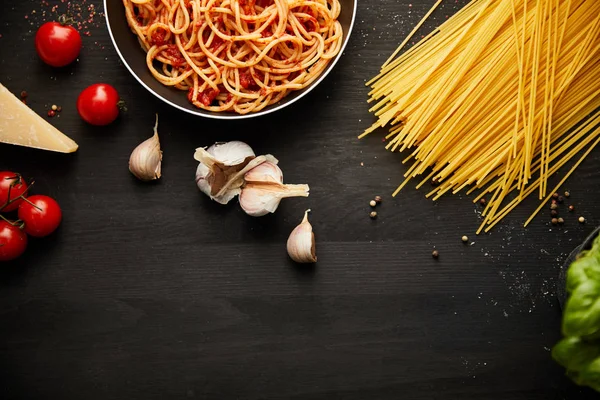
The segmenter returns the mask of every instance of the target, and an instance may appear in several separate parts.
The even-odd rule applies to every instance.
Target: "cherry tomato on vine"
[[[49,235],[55,231],[61,223],[62,217],[62,212],[57,202],[53,199],[47,196],[41,195],[35,195],[28,197],[27,201],[22,202],[19,207],[18,214],[19,219],[24,222],[24,229],[26,233],[33,237],[44,237]]]
[[[19,257],[25,252],[27,245],[27,241],[28,241],[26,233],[18,226],[14,226],[4,220],[0,220],[0,262],[13,260]]]
[[[38,30],[35,37],[35,47],[39,56],[45,63],[54,67],[63,67],[75,61],[80,52],[82,44],[81,36],[77,30],[71,26],[56,22],[46,22]]]
[[[121,105],[118,93],[115,88],[108,84],[102,83],[98,83],[90,86],[83,90],[80,94],[77,101],[77,108],[80,115],[85,121],[93,125],[101,126],[110,124],[118,117]]]
[[[24,179],[18,174],[8,171],[0,171],[0,212],[10,212],[17,209],[22,201],[22,199],[16,200],[5,206],[9,200],[14,200],[21,196],[26,194],[28,186]],[[10,199],[9,198],[9,191],[10,193]]]

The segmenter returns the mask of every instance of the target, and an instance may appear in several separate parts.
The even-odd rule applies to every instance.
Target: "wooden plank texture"
[[[525,230],[521,224],[538,203],[530,198],[490,234],[475,236],[479,209],[465,196],[446,197],[435,204],[411,188],[391,197],[405,170],[400,156],[384,151],[381,133],[359,140],[355,137],[373,122],[366,103],[368,89],[364,85],[434,2],[430,0],[360,0],[355,30],[341,62],[316,90],[292,106],[271,116],[229,123],[197,118],[169,108],[145,91],[126,70],[113,49],[101,15],[88,24],[80,61],[58,72],[40,63],[33,45],[36,27],[65,10],[68,3],[24,0],[4,3],[0,15],[0,81],[15,93],[29,91],[28,105],[42,115],[52,103],[63,106],[62,114],[50,121],[81,145],[75,155],[54,154],[0,145],[0,169],[16,170],[36,180],[36,192],[54,196],[63,207],[65,220],[59,231],[48,239],[32,241],[21,261],[0,267],[0,399],[7,399],[297,399],[374,399],[573,400],[597,398],[593,393],[570,384],[548,352],[559,337],[560,311],[555,295],[555,281],[564,258],[599,224],[600,151],[595,151],[566,184],[578,213],[589,220],[582,226],[571,213],[562,229],[550,227],[544,214]],[[222,207],[205,198],[195,187],[194,148],[232,139],[248,141],[259,154],[272,153],[279,159],[287,183],[309,183],[310,198],[284,200],[276,214],[257,219],[246,216],[235,203]],[[128,111],[109,129],[89,127],[78,117],[74,104],[81,89],[100,80],[113,84],[128,104]],[[159,130],[164,151],[163,178],[158,184],[139,184],[126,169],[131,149],[151,134],[155,112],[161,116]],[[287,237],[309,207],[316,236],[319,261],[316,267],[295,267],[284,252]],[[448,0],[424,27],[425,33],[464,5],[465,1]],[[369,219],[368,201],[376,195],[384,196],[377,221]],[[91,3],[100,12],[100,0],[78,2],[87,16]],[[472,244],[464,245],[460,236],[469,234]],[[430,256],[434,247],[440,251],[439,261]]]

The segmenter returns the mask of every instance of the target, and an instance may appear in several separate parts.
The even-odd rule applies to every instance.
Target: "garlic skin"
[[[160,146],[159,138],[157,130],[158,124],[158,115],[156,115],[156,122],[154,128],[154,135],[137,146],[131,154],[129,161],[129,170],[135,177],[142,181],[151,181],[159,179],[161,175],[162,152]]]
[[[302,222],[291,232],[287,242],[287,250],[288,254],[292,260],[298,263],[315,263],[317,260],[315,249],[315,239],[312,226],[307,219],[310,209],[305,212]]]
[[[255,217],[259,217],[276,211],[282,199],[290,197],[309,197],[309,186],[304,184],[298,185],[283,184],[283,175],[281,169],[274,163],[266,161],[248,171],[244,176],[245,185],[241,190],[239,201],[241,208],[249,215]]]
[[[232,166],[240,164],[248,157],[255,157],[255,154],[252,148],[246,143],[239,141],[231,141],[229,142],[218,142],[209,147],[206,151],[210,154],[217,160],[227,166]]]
[[[194,157],[200,163],[196,172],[196,182],[199,189],[213,200],[221,204],[226,204],[241,192],[241,187],[244,183],[243,177],[246,172],[259,165],[267,160],[276,164],[279,161],[271,155],[260,156],[256,157],[254,152],[250,146],[243,142],[237,141],[218,143],[211,146],[207,149],[201,148],[196,149]]]

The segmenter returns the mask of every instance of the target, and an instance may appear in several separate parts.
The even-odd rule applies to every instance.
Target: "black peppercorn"
[[[432,255],[433,258],[437,259],[439,256],[439,252],[437,250],[433,250]]]
[[[557,225],[558,224],[558,220],[557,218],[553,218],[552,217],[551,222],[553,225]]]
[[[551,210],[551,216],[553,217],[557,217],[558,215],[558,211],[556,210]]]

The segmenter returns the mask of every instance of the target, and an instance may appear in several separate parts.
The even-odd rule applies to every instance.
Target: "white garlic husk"
[[[200,190],[214,200],[222,204],[226,204],[241,192],[241,187],[244,183],[243,177],[246,172],[268,160],[277,163],[278,161],[272,156],[268,155],[256,157],[254,152],[250,146],[243,142],[239,141],[230,141],[232,142],[217,143],[211,146],[207,149],[203,148],[197,148],[194,157],[200,163],[196,172],[196,182]]]
[[[156,115],[156,122],[154,128],[154,135],[137,146],[131,154],[129,161],[129,169],[132,174],[142,181],[150,181],[159,179],[161,175],[162,152],[160,146],[159,138],[157,130],[158,124],[158,115]]]
[[[245,184],[241,190],[239,197],[239,203],[243,210],[250,216],[259,217],[276,211],[282,199],[292,197],[309,197],[309,186],[304,184],[297,185],[283,184],[283,175],[281,169],[274,163],[266,161],[249,171],[244,176]]]
[[[315,263],[317,260],[315,249],[315,239],[312,226],[307,219],[310,209],[305,212],[303,220],[291,233],[287,242],[287,252],[291,259],[298,263]]]

